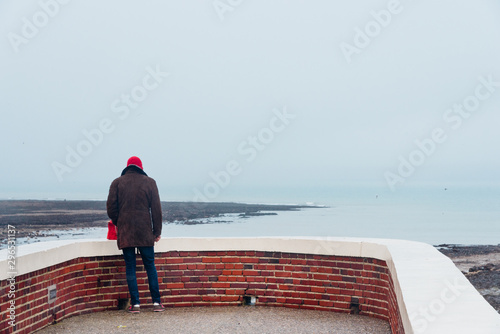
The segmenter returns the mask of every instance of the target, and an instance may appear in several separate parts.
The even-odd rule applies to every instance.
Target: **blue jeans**
[[[155,254],[154,253],[154,247],[138,247],[143,261],[144,267],[147,273],[150,293],[153,301],[153,303],[161,303],[157,273],[154,261]],[[130,295],[131,297],[131,305],[140,305],[137,280],[136,275],[136,260],[135,247],[131,247],[122,249],[126,267],[126,277]]]

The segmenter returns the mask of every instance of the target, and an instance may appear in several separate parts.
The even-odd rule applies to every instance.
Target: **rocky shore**
[[[500,245],[480,245],[474,246],[452,245],[438,245],[437,248],[444,254],[449,257],[487,301],[500,313]]]

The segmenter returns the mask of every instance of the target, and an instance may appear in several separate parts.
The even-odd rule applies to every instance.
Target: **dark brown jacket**
[[[141,169],[133,165],[124,169],[120,177],[114,180],[111,184],[107,201],[107,212],[109,217],[117,227],[117,241],[119,249],[130,247],[147,247],[154,246],[154,241],[157,236],[161,235],[162,227],[162,217],[161,204],[156,182],[151,178]]]

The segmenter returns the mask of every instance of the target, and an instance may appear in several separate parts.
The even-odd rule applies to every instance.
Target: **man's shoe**
[[[163,305],[161,304],[156,303],[155,302],[153,311],[156,312],[161,312],[165,311],[165,309]]]
[[[127,310],[127,312],[136,314],[139,313],[140,313],[140,305],[136,305],[132,306],[132,304]]]

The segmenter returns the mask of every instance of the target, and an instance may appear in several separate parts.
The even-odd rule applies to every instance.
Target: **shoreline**
[[[44,236],[55,236],[49,232],[54,231],[91,228],[107,228],[108,217],[106,210],[106,201],[58,200],[0,200],[0,227],[4,227],[0,232],[0,239],[5,240],[7,236],[7,225],[16,226],[16,238]],[[228,202],[172,202],[162,201],[162,223],[171,223],[191,225],[206,224],[208,219],[221,218],[229,214],[238,214],[245,218],[278,214],[275,212],[296,211],[307,208],[323,208],[319,206],[303,205],[251,204]]]

